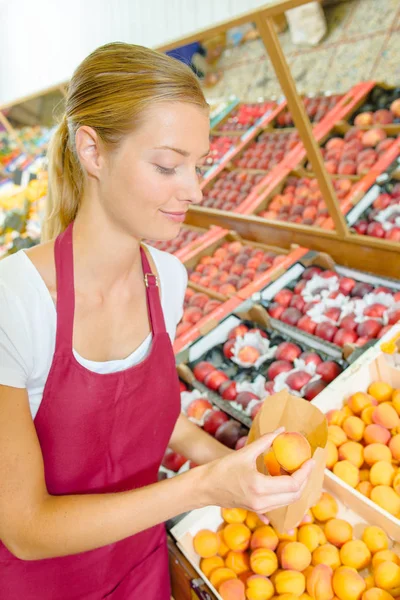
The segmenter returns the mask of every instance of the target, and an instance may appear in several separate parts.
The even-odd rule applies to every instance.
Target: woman
[[[151,600],[167,600],[170,594],[164,521],[175,515],[204,505],[241,506],[261,512],[292,502],[300,495],[312,467],[311,462],[292,476],[271,479],[256,472],[255,458],[269,447],[274,436],[268,436],[238,452],[232,453],[180,415],[180,396],[171,341],[181,314],[187,274],[175,257],[140,245],[141,239],[174,239],[190,205],[202,200],[196,165],[208,151],[209,122],[207,106],[195,75],[185,65],[169,57],[138,46],[114,43],[98,49],[80,64],[69,86],[65,116],[53,138],[49,159],[49,193],[43,245],[11,256],[0,263],[0,540],[0,583],[2,600],[97,600],[101,598]],[[167,445],[201,465],[174,479],[157,483],[157,472]]]

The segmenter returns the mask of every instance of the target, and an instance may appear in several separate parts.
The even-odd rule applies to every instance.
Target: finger
[[[269,496],[265,501],[265,505],[258,512],[262,513],[266,513],[279,508],[285,507],[297,501],[301,495],[301,491],[300,493],[289,493],[277,494],[273,496]]]
[[[308,479],[311,474],[311,473],[315,466],[315,460],[311,459],[303,463],[303,464],[300,468],[291,475],[292,479],[293,479],[298,483],[302,484],[303,482],[304,481]]]
[[[249,457],[255,464],[256,460],[259,456],[267,451],[271,446],[274,440],[278,435],[284,431],[283,426],[273,432],[262,436],[247,446],[240,450],[241,454],[246,453]]]
[[[266,525],[269,525],[270,522],[268,518],[262,514],[259,514],[257,515],[261,522],[262,522]]]
[[[264,503],[273,502],[274,506],[276,503],[276,497],[284,495],[291,498],[291,502],[298,500],[302,495],[307,484],[307,479],[301,485],[294,488],[294,483],[292,478],[283,476],[281,477],[268,478],[264,477],[264,484],[264,488],[261,494],[259,494],[260,498],[260,502],[266,502]],[[277,485],[277,480],[280,480],[280,485]],[[268,486],[265,485],[266,480],[268,481]]]

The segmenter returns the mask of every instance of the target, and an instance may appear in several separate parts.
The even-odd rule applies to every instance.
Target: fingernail
[[[275,434],[279,434],[285,431],[285,427],[281,426],[283,427],[280,427],[274,431]]]

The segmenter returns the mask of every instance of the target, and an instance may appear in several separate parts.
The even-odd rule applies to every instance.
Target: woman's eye
[[[159,172],[165,175],[173,175],[176,173],[176,169],[174,168],[166,168],[159,165],[155,165],[158,172]]]

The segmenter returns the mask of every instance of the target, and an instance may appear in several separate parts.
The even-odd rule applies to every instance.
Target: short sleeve
[[[20,299],[0,279],[0,385],[5,385],[18,388],[26,388],[30,370],[29,361],[29,349],[31,345]]]
[[[187,286],[188,282],[188,276],[187,271],[184,265],[179,261],[179,283],[180,285],[179,290],[180,292],[178,296],[177,312],[177,316],[176,325],[180,322],[183,316],[184,308],[184,299]]]

